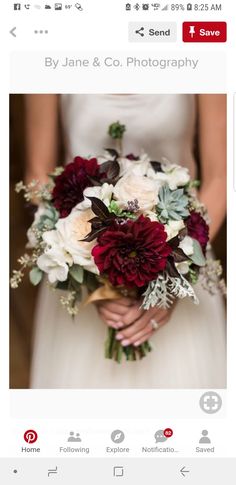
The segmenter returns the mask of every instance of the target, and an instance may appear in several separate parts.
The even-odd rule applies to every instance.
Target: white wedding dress
[[[157,331],[151,339],[153,350],[146,358],[137,362],[123,362],[119,364],[104,358],[104,345],[107,329],[105,325],[100,319],[93,305],[87,305],[73,321],[59,303],[58,293],[50,290],[45,283],[41,287],[37,312],[31,378],[31,388],[222,388],[226,386],[226,367],[225,318],[223,301],[220,296],[211,296],[200,287],[195,288],[201,303],[197,306],[187,299],[178,302],[168,323]],[[107,133],[108,125],[118,120],[126,125],[127,130],[124,137],[124,153],[138,154],[143,150],[148,153],[153,160],[159,160],[163,157],[188,167],[193,177],[196,169],[192,150],[196,121],[196,100],[194,95],[119,95],[106,94],[102,95],[61,95],[61,112],[67,152],[67,163],[77,154],[85,157],[102,153],[104,148],[114,146]]]

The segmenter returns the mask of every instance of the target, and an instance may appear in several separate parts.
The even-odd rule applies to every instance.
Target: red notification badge
[[[166,438],[168,438],[172,437],[173,433],[173,430],[171,428],[167,428],[163,431],[165,432],[163,433]]]

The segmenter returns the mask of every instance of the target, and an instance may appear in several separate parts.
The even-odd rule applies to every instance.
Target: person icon
[[[82,441],[80,437],[80,433],[76,433],[76,436],[75,433],[72,431],[71,431],[67,441],[70,442],[80,442]]]
[[[210,444],[211,442],[210,438],[208,436],[208,432],[207,430],[203,430],[202,432],[202,436],[200,440],[199,441],[200,444]]]

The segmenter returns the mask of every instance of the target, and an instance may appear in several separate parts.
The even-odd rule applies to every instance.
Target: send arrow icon
[[[183,466],[180,471],[180,472],[184,478],[185,476],[186,478],[186,474],[191,472],[189,471],[191,470],[187,470],[185,466]]]

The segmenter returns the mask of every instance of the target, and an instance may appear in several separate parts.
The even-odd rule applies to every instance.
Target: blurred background
[[[10,95],[10,251],[11,257],[10,262],[11,270],[17,267],[17,260],[25,252],[26,236],[26,232],[33,219],[33,212],[31,207],[27,205],[22,196],[17,194],[14,189],[17,182],[24,179],[25,153],[25,126],[24,95]],[[10,388],[24,389],[29,387],[29,377],[33,332],[34,315],[37,298],[37,293],[38,289],[30,285],[27,276],[17,290],[11,290],[10,309]],[[217,258],[221,259],[224,269],[224,275],[226,270],[226,223],[224,223],[214,243],[214,250]],[[59,160],[63,160],[63,146],[58,147],[59,156]],[[198,160],[197,140],[196,136],[196,157]],[[63,140],[62,135],[58,139]]]

